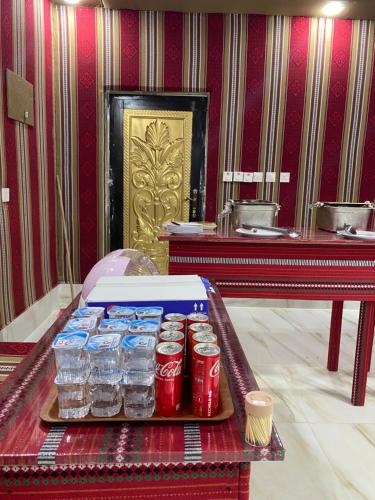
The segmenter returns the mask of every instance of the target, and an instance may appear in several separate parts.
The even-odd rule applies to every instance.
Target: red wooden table
[[[162,499],[249,500],[250,462],[260,460],[279,461],[284,459],[285,450],[274,427],[270,446],[257,448],[245,444],[243,439],[245,421],[244,394],[258,388],[219,293],[211,293],[210,298],[210,318],[222,348],[224,364],[236,413],[225,421],[216,423],[172,422],[141,423],[65,424],[52,425],[42,422],[39,417],[40,409],[47,397],[55,374],[54,362],[51,344],[56,333],[61,330],[76,304],[72,304],[47,332],[30,353],[0,387],[0,496],[24,498],[29,497],[40,499],[75,498],[127,499],[136,500]]]
[[[277,298],[333,301],[330,340],[327,366],[329,370],[336,371],[338,367],[343,300],[360,301],[360,310],[351,402],[355,405],[363,405],[365,400],[367,373],[370,366],[371,352],[374,333],[375,309],[375,243],[345,239],[333,233],[322,231],[304,231],[300,239],[292,239],[286,236],[269,239],[238,236],[234,231],[227,236],[220,236],[212,232],[199,235],[160,235],[158,239],[169,241],[169,274],[200,274],[218,285],[222,296],[229,297]]]

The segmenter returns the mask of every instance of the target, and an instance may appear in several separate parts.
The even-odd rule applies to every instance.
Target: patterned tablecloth
[[[53,354],[50,343],[66,321],[77,303],[77,298],[46,333],[31,352],[0,387],[0,494],[24,496],[33,494],[35,498],[119,498],[142,499],[163,498],[247,499],[251,460],[283,460],[285,451],[275,428],[269,447],[257,448],[246,445],[243,440],[245,420],[243,397],[248,391],[256,389],[257,385],[229,318],[219,293],[210,295],[210,318],[222,347],[224,365],[229,381],[236,413],[226,421],[214,423],[169,423],[65,424],[53,425],[42,422],[39,417],[40,409],[48,394],[55,374]]]

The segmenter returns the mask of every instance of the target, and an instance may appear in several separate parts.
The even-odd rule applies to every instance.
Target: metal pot
[[[231,216],[231,224],[234,229],[240,228],[244,224],[249,225],[253,224],[270,227],[270,226],[274,226],[275,218],[281,206],[274,202],[263,200],[239,199],[241,200],[229,200],[232,209]]]
[[[329,202],[317,202],[311,205],[310,208],[317,208],[316,217],[316,224],[319,229],[321,229],[332,232],[336,232],[343,229],[345,225],[350,225],[357,229],[366,230],[371,210],[375,209],[375,204],[368,201],[364,203]]]

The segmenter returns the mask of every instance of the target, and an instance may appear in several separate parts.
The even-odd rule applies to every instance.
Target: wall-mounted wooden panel
[[[6,73],[7,81],[7,103],[8,117],[15,120],[22,122],[28,125],[34,126],[34,106],[33,85],[12,71],[7,69]]]

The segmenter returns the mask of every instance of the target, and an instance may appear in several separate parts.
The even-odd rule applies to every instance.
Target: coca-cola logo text
[[[156,374],[162,378],[166,378],[175,377],[181,374],[182,364],[182,360],[174,360],[176,361],[171,361],[163,365],[159,363],[156,364]]]
[[[210,377],[216,377],[219,373],[220,366],[219,365],[219,360],[217,360],[211,368],[209,374]]]

